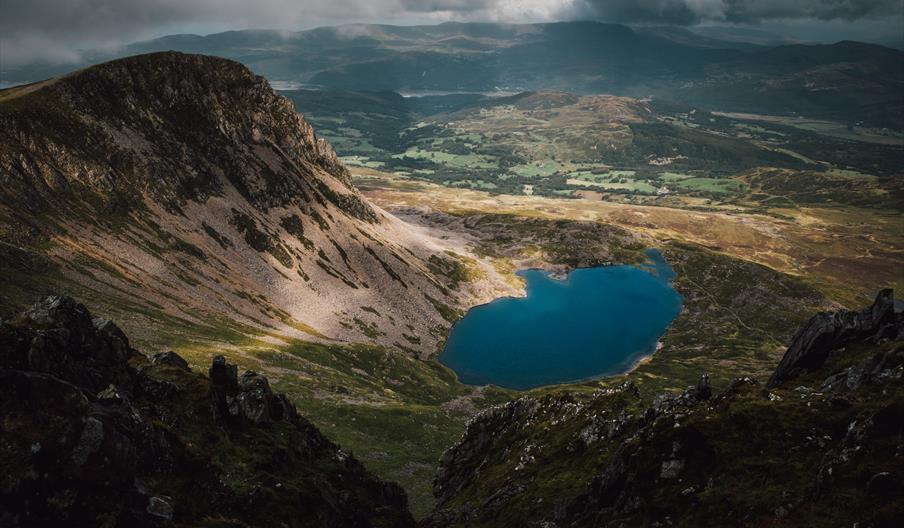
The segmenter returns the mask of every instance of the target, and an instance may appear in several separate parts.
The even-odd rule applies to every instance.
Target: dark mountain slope
[[[93,319],[85,307],[66,297],[49,297],[13,319],[0,323],[0,454],[3,470],[0,489],[0,524],[13,527],[64,526],[124,527],[178,526],[393,527],[413,526],[403,491],[397,485],[385,483],[367,473],[359,462],[330,442],[282,395],[272,393],[266,378],[249,370],[238,377],[235,366],[215,357],[207,377],[191,372],[183,359],[171,352],[148,357],[133,349],[124,333],[109,320]]]

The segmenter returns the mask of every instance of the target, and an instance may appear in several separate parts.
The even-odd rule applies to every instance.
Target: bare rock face
[[[894,298],[892,289],[885,289],[878,294],[872,306],[860,312],[844,310],[832,313],[821,313],[814,316],[795,334],[783,358],[768,382],[767,387],[775,387],[802,374],[816,370],[823,365],[833,352],[851,342],[884,336],[892,338],[896,337],[903,322],[899,316],[896,320],[894,309]]]
[[[220,519],[224,526],[413,526],[404,492],[396,485],[382,482],[369,474],[353,457],[343,453],[300,415],[284,395],[273,393],[265,377],[249,371],[237,379],[235,366],[218,357],[210,369],[210,380],[190,371],[184,359],[169,351],[150,360],[130,346],[126,336],[110,321],[93,319],[86,308],[69,297],[51,296],[12,320],[0,322],[0,458],[0,525],[19,527],[93,526],[116,527],[196,526],[210,518]],[[218,420],[209,411],[213,404]]]
[[[251,371],[244,372],[239,380],[236,366],[227,363],[223,356],[215,356],[209,371],[211,409],[215,420],[219,423],[232,426],[252,425],[257,426],[266,426],[278,421],[291,421],[297,417],[297,411],[294,405],[282,394],[273,393],[266,377]]]

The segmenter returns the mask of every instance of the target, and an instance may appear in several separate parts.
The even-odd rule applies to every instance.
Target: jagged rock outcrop
[[[470,482],[480,478],[480,468],[483,457],[494,441],[494,436],[509,424],[520,424],[529,423],[533,412],[540,406],[538,401],[528,398],[522,398],[482,411],[468,421],[462,441],[451,448],[443,455],[438,473],[434,481],[434,492],[439,504],[443,504]]]
[[[895,315],[893,290],[889,289],[880,291],[871,307],[859,312],[845,310],[829,313],[821,313],[814,316],[795,334],[783,358],[768,382],[767,387],[775,387],[802,374],[819,369],[833,352],[843,347],[848,343],[870,339],[895,338],[904,332],[904,317]]]
[[[264,376],[248,371],[238,381],[235,368],[218,357],[211,369],[210,380],[190,371],[185,360],[172,352],[156,355],[151,361],[131,347],[126,337],[111,321],[92,319],[86,308],[67,297],[48,297],[12,320],[0,322],[0,458],[4,462],[0,483],[0,525],[14,527],[100,526],[105,527],[199,526],[217,518],[218,526],[413,526],[402,489],[374,478],[353,458],[324,438],[283,395],[273,393]],[[209,397],[224,390],[223,406],[214,409],[224,420],[216,421],[208,403],[222,400]]]
[[[291,421],[297,417],[297,411],[285,395],[273,393],[266,377],[251,371],[244,372],[239,381],[236,366],[228,364],[223,356],[215,356],[209,370],[211,409],[216,421],[223,424],[264,426],[279,421]]]

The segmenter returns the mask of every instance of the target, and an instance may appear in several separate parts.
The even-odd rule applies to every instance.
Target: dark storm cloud
[[[655,23],[689,25],[712,21],[751,24],[772,20],[855,20],[886,15],[901,15],[904,4],[901,0],[584,0],[576,5],[576,14],[613,22],[632,23]]]
[[[409,11],[422,13],[427,12],[447,11],[460,12],[469,12],[477,10],[483,10],[497,3],[492,0],[401,0],[402,7]]]
[[[900,0],[0,0],[0,69],[37,60],[76,61],[79,57],[78,49],[108,47],[178,32],[207,33],[229,29],[260,28],[294,30],[353,22],[371,22],[404,24],[441,22],[449,20],[507,22],[527,22],[585,18],[626,23],[661,23],[691,25],[702,22],[756,23],[777,20],[813,22],[829,20],[870,20],[890,14],[901,20],[904,1]]]
[[[352,18],[364,21],[382,16],[394,17],[404,13],[403,0],[109,0],[1,0],[3,5],[0,20],[0,62],[3,66],[40,59],[62,60],[78,58],[77,48],[113,46],[162,34],[187,30],[212,31],[236,28],[261,27],[284,29],[308,28],[315,25],[347,22]]]

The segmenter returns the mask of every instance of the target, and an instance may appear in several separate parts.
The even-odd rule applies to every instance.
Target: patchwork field
[[[776,207],[849,205],[899,211],[904,210],[904,189],[901,179],[904,139],[897,132],[821,120],[706,111],[661,101],[610,96],[580,96],[558,92],[533,92],[498,98],[459,95],[403,98],[394,93],[286,92],[351,166],[375,168],[451,187],[486,190],[499,194],[578,198],[695,209],[738,209],[758,213]]]

